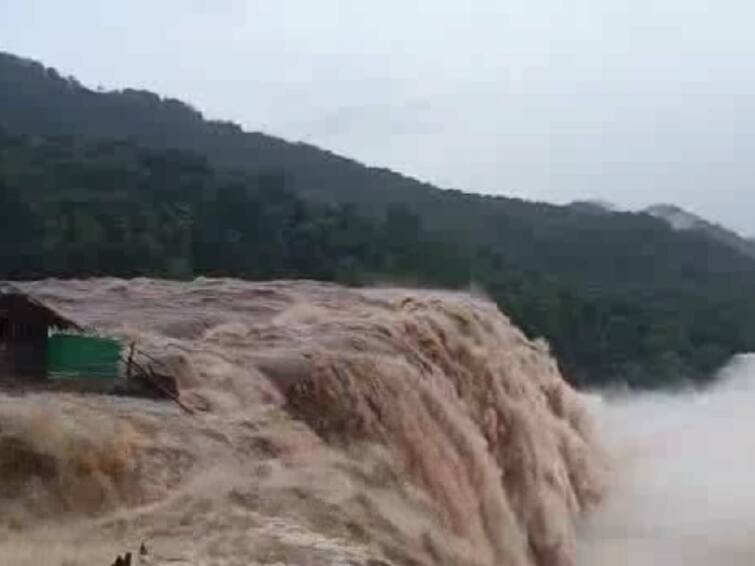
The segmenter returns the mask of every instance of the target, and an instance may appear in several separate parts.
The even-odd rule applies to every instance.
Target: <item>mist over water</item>
[[[610,457],[612,469],[609,495],[602,506],[581,525],[577,564],[581,566],[625,565],[640,566],[691,566],[717,564],[724,566],[750,565],[755,563],[755,353],[736,357],[709,390],[692,392],[616,395],[594,400],[597,424]]]

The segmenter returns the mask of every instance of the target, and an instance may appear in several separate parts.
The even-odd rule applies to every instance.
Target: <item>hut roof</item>
[[[63,330],[82,330],[81,326],[57,312],[53,309],[11,284],[0,281],[0,317],[12,319],[19,319],[47,325],[47,326]]]

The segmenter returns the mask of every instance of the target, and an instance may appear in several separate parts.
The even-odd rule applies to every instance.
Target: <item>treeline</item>
[[[68,137],[40,138],[0,135],[0,204],[5,222],[0,226],[0,276],[5,278],[72,277],[107,275],[188,278],[198,274],[258,279],[303,277],[359,284],[383,280],[457,286],[469,281],[469,268],[461,252],[423,232],[419,217],[400,206],[391,207],[381,220],[360,216],[352,206],[308,202],[285,189],[285,173],[272,171],[255,175],[214,171],[202,157],[178,151],[161,152],[139,148],[126,142],[97,142]]]

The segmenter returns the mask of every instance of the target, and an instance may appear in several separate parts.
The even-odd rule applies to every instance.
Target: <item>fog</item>
[[[606,396],[604,400],[596,400],[596,412],[600,429],[612,463],[612,485],[603,507],[582,525],[578,564],[582,566],[637,565],[689,566],[719,564],[727,566],[750,565],[755,561],[755,476],[755,353],[737,357],[723,372],[713,388],[703,392]]]

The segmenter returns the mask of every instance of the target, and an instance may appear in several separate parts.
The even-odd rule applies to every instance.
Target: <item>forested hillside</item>
[[[307,277],[361,284],[381,281],[454,287],[481,286],[531,335],[549,339],[569,379],[580,384],[623,380],[649,387],[685,378],[702,379],[733,352],[755,349],[755,260],[699,231],[674,231],[666,222],[644,214],[604,212],[441,190],[390,172],[370,168],[313,147],[243,131],[233,125],[204,121],[201,115],[183,103],[136,91],[97,93],[36,63],[5,54],[0,59],[0,200],[4,221],[0,227],[0,277],[80,276],[97,275],[188,277],[198,274],[229,275],[251,278]]]
[[[39,63],[0,52],[0,123],[10,133],[41,135],[74,134],[98,138],[128,140],[146,147],[159,148],[178,148],[202,154],[219,167],[243,169],[250,172],[279,168],[287,170],[292,189],[326,200],[351,201],[364,204],[382,202],[388,197],[414,198],[433,193],[432,187],[385,170],[369,169],[353,161],[305,144],[293,144],[268,135],[244,132],[237,125],[227,122],[205,121],[200,113],[185,103],[174,99],[164,99],[150,92],[131,89],[109,92],[99,92],[85,88],[73,78],[64,77]],[[411,191],[420,192],[412,197]]]
[[[92,141],[68,137],[42,138],[19,137],[0,134],[0,201],[6,221],[0,227],[0,275],[13,278],[33,278],[42,276],[149,275],[184,278],[197,274],[238,276],[258,279],[304,277],[358,283],[370,282],[377,276],[409,281],[457,285],[467,281],[468,271],[452,248],[422,236],[418,218],[401,207],[393,207],[380,222],[357,215],[351,206],[310,203],[284,189],[285,177],[277,173],[244,174],[217,173],[203,158],[179,151],[144,150],[125,142]]]

